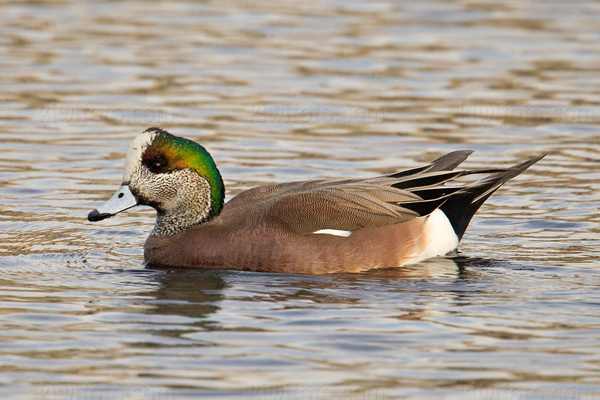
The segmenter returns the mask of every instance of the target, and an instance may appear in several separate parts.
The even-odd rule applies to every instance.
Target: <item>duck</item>
[[[543,154],[508,168],[491,168],[470,170],[456,169],[474,151],[468,150],[454,151],[422,166],[371,178],[324,179],[289,182],[257,187],[242,192],[226,202],[223,180],[213,158],[203,146],[189,139],[173,135],[161,128],[151,127],[135,138],[126,153],[122,183],[111,199],[88,214],[88,221],[97,222],[137,206],[150,206],[156,210],[156,222],[144,246],[144,258],[147,265],[164,268],[190,268],[318,275],[322,274],[358,272],[374,269],[403,267],[434,257],[443,256],[456,249],[472,217],[486,200],[507,181],[515,177],[543,158]],[[476,178],[465,182],[459,179],[467,176]]]

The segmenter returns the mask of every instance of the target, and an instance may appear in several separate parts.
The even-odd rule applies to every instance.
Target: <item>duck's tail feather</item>
[[[473,216],[485,201],[499,188],[510,179],[515,177],[543,158],[547,154],[543,154],[529,160],[499,172],[494,173],[456,192],[446,196],[446,201],[441,204],[439,208],[445,213],[460,241],[469,223]]]
[[[431,163],[432,167],[427,172],[438,171],[450,171],[455,169],[459,165],[467,159],[469,155],[473,153],[473,150],[459,150],[447,154],[435,160]]]
[[[408,177],[428,172],[451,171],[467,159],[469,155],[474,152],[471,150],[461,150],[449,153],[437,159],[426,165],[394,173],[386,176],[391,178],[402,179],[400,178]]]

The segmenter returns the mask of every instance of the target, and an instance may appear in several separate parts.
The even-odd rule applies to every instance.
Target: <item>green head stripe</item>
[[[162,168],[154,172],[163,173],[170,172],[176,170],[190,168],[194,170],[201,176],[209,182],[211,189],[211,216],[219,214],[223,206],[224,200],[224,185],[220,174],[212,157],[204,147],[194,141],[184,138],[175,136],[165,131],[158,128],[151,128],[146,131],[157,133],[157,135],[152,143],[146,150],[142,156],[142,162],[147,165],[150,166],[157,161],[163,164]]]

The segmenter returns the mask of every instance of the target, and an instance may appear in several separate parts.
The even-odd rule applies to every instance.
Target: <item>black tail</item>
[[[520,174],[528,168],[543,158],[547,154],[544,154],[527,161],[488,176],[458,191],[447,196],[447,200],[439,207],[446,215],[460,241],[469,223],[473,216],[481,206],[497,189],[510,179]]]

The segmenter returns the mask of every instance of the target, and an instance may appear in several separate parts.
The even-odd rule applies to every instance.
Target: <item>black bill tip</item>
[[[106,213],[101,213],[96,209],[95,209],[88,214],[88,220],[91,222],[96,222],[108,218],[112,216],[112,214]]]

